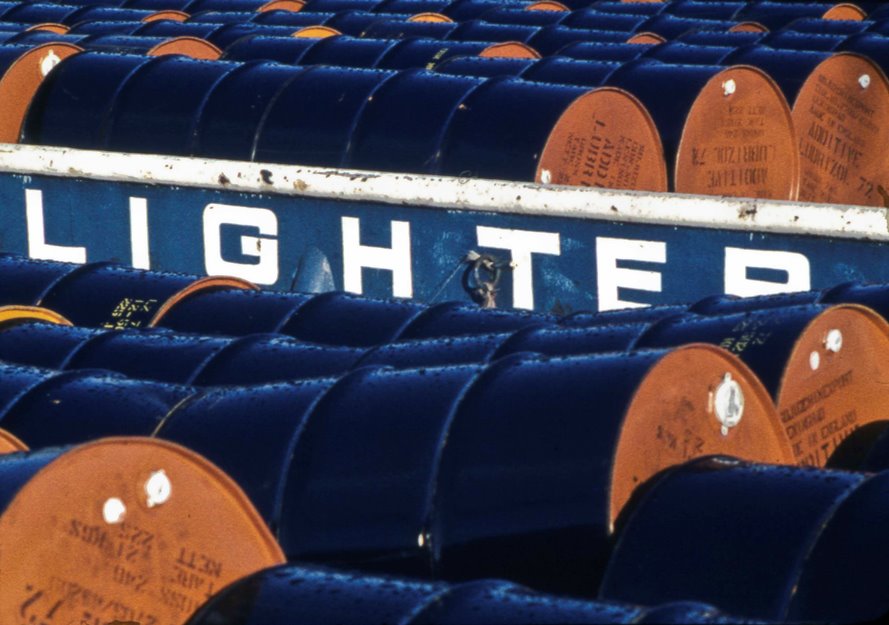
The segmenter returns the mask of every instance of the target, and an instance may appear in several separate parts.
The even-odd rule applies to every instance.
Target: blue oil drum
[[[647,348],[676,346],[692,342],[703,342],[727,346],[731,341],[749,333],[754,333],[760,340],[745,342],[742,349],[736,349],[738,355],[757,375],[771,395],[777,400],[785,368],[798,338],[812,320],[828,308],[815,304],[759,310],[718,316],[680,315],[663,319],[652,325],[640,337],[634,348]]]
[[[78,267],[47,286],[35,303],[58,312],[77,325],[113,327],[141,327],[147,325],[167,300],[185,290],[200,290],[205,286],[209,288],[227,287],[236,285],[247,286],[243,281],[224,279],[220,282],[213,278],[198,280],[191,275],[159,272],[148,272],[108,263],[93,263]]]
[[[539,156],[558,119],[571,103],[588,91],[584,88],[532,83],[506,78],[490,80],[472,93],[461,109],[456,112],[449,127],[442,150],[440,173],[453,176],[476,176],[486,178],[533,181],[536,175]]]
[[[648,16],[641,14],[625,14],[604,12],[592,7],[590,8],[579,8],[572,12],[560,22],[564,26],[581,29],[606,30],[621,32],[628,38],[639,29],[647,21]]]
[[[390,171],[416,171],[434,173],[439,171],[443,140],[451,120],[457,110],[476,88],[484,83],[484,79],[443,75],[426,70],[406,70],[385,83],[373,96],[373,100],[366,105],[359,118],[342,164],[350,168]]]
[[[0,414],[0,426],[20,439],[31,448],[38,448],[81,443],[105,436],[120,435],[150,435],[175,405],[193,393],[192,388],[156,382],[128,379],[121,375],[103,371],[81,370],[58,373],[50,370],[35,370],[43,373],[44,380],[36,385],[28,380],[15,399]]]
[[[106,142],[108,148],[122,151],[190,155],[194,152],[194,133],[201,114],[201,108],[209,93],[222,78],[240,66],[229,62],[195,60],[177,56],[161,57],[157,62],[136,70],[115,98],[109,118]]]
[[[3,20],[6,21],[34,24],[45,23],[63,23],[66,17],[81,10],[81,6],[64,4],[29,2],[23,2],[16,7],[8,10],[3,13]]]
[[[489,10],[510,7],[523,8],[531,3],[530,0],[455,0],[446,7],[441,10],[442,14],[448,16],[456,22],[463,22],[476,19]]]
[[[394,19],[387,19],[381,13],[378,18],[371,23],[359,34],[363,37],[382,39],[403,39],[409,37],[421,37],[443,39],[449,38],[462,39],[461,37],[454,36],[460,28],[459,24],[452,22],[418,21],[409,21],[400,16]]]
[[[806,17],[821,18],[837,5],[833,3],[823,3],[760,1],[758,2],[750,2],[747,7],[736,14],[734,19],[748,21],[754,21],[764,25],[771,31],[776,31],[786,26],[797,19]],[[859,11],[857,19],[861,19],[863,15]],[[851,15],[846,17],[847,20]]]
[[[227,46],[223,55],[223,60],[244,62],[249,61],[273,61],[285,64],[297,65],[312,47],[327,39],[313,39],[282,36],[277,32],[270,36],[266,34],[252,34],[241,37]],[[339,38],[329,38],[334,41]]]
[[[254,148],[258,131],[266,111],[277,95],[300,73],[300,69],[274,63],[256,61],[246,63],[222,77],[215,85],[204,100],[194,131],[194,142],[192,151],[205,157],[250,161],[254,159]],[[293,42],[303,42],[308,40],[292,39]]]
[[[514,58],[494,58],[474,56],[460,56],[450,58],[435,64],[434,70],[439,73],[463,76],[473,76],[481,78],[490,78],[502,76],[518,77],[538,61],[534,59]]]
[[[626,62],[634,60],[644,55],[652,48],[653,44],[607,43],[587,42],[575,42],[564,47],[557,51],[559,55],[580,60]]]
[[[245,290],[242,294],[240,289],[214,289],[200,292],[176,302],[155,318],[154,325],[178,331],[214,335],[241,336],[261,332],[278,332],[296,311],[313,296],[303,294]],[[227,310],[227,315],[218,313]]]
[[[654,604],[694,597],[744,617],[776,621],[828,622],[840,612],[872,607],[844,597],[834,605],[833,613],[816,611],[817,598],[806,607],[801,592],[817,589],[815,580],[834,584],[837,592],[830,599],[835,600],[847,588],[842,575],[852,575],[856,582],[877,569],[860,564],[868,548],[856,549],[852,559],[846,546],[841,558],[831,562],[829,573],[811,563],[813,554],[830,544],[825,538],[835,518],[858,493],[885,484],[885,479],[869,478],[868,474],[747,463],[727,458],[700,459],[671,469],[652,481],[626,520],[616,544],[599,595],[614,600]],[[843,543],[847,545],[871,523],[843,533]],[[882,541],[875,541],[873,554],[882,548]],[[885,595],[879,597],[885,612]]]
[[[664,9],[664,13],[685,17],[704,19],[731,20],[735,18],[739,11],[747,6],[748,2],[713,0],[676,0]]]
[[[601,44],[609,43],[620,44],[626,42],[628,37],[625,32],[571,28],[564,26],[555,25],[543,27],[527,41],[528,45],[537,50],[544,56],[558,53],[567,46],[582,42],[595,42]]]
[[[412,40],[412,38],[400,41],[384,39],[372,39],[343,35],[316,40],[316,44],[302,57],[301,63],[308,65],[314,64],[366,68],[376,68],[384,57],[403,42]]]
[[[835,34],[825,34],[803,33],[785,30],[767,34],[761,38],[760,43],[781,50],[817,51],[828,52],[839,49],[848,38],[855,35]]]
[[[45,145],[55,145],[86,149],[99,149],[104,147],[104,138],[109,116],[115,96],[137,69],[160,60],[138,55],[113,55],[94,52],[88,52],[73,56],[59,64],[41,84],[36,93],[23,123],[21,142]]]
[[[490,45],[484,42],[473,42],[443,41],[433,39],[415,38],[407,38],[390,48],[379,61],[376,66],[381,69],[399,69],[422,68],[429,69],[442,63],[448,59],[460,56],[481,56],[486,58],[490,56],[522,54],[529,57],[533,53],[521,44]]]
[[[698,64],[703,65],[712,64],[716,65],[722,64],[729,55],[735,52],[736,48],[723,46],[710,46],[694,45],[674,40],[655,45],[645,52],[642,56],[646,58],[652,58],[666,63],[679,64]]]
[[[523,8],[513,7],[508,6],[500,8],[493,8],[481,14],[478,19],[491,23],[539,26],[543,26],[561,23],[571,13],[567,11],[549,11],[527,10]]]
[[[258,134],[254,154],[256,160],[262,162],[293,163],[323,166],[340,166],[353,135],[355,125],[370,96],[395,73],[373,70],[315,66],[296,77],[278,96],[268,110],[263,124]]]

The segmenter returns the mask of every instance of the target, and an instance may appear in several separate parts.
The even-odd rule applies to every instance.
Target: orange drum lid
[[[793,200],[797,199],[799,184],[799,155],[789,106],[781,91],[768,75],[754,67],[738,65],[723,70],[711,78],[697,96],[687,117],[675,161],[674,186],[676,192],[741,197]]]
[[[220,58],[222,51],[218,47],[206,40],[192,36],[182,36],[170,38],[164,41],[150,49],[147,53],[148,56],[161,56],[166,55],[179,54],[196,59],[212,60],[216,60]]]
[[[520,58],[537,59],[541,58],[540,53],[529,45],[515,41],[506,41],[492,44],[480,52],[478,56],[483,57],[506,58]]]
[[[618,88],[606,87],[593,90],[579,97],[562,114],[549,136],[538,163],[535,181],[545,184],[576,185],[604,188],[667,191],[667,175],[659,133],[646,109],[634,96]]]
[[[22,323],[33,322],[43,322],[69,326],[73,325],[70,321],[63,316],[49,309],[37,306],[17,305],[8,305],[6,306],[0,306],[0,330]]]
[[[0,428],[0,455],[10,453],[21,451],[27,451],[28,447],[20,440],[12,434]]]
[[[887,419],[886,407],[889,402],[889,325],[880,315],[861,305],[848,304],[832,307],[816,317],[800,335],[785,368],[777,402],[779,417],[792,445],[795,463],[823,467],[841,441],[859,426]]]
[[[744,21],[746,22],[741,22],[729,28],[727,32],[747,32],[762,33],[769,32],[769,29],[763,24],[753,21]]]
[[[821,17],[826,20],[847,21],[863,21],[867,16],[867,12],[857,5],[850,3],[840,3],[827,10]]]
[[[889,140],[889,81],[880,67],[865,57],[854,53],[838,53],[821,62],[805,81],[794,104],[792,115],[799,141],[801,179],[799,197],[801,201],[880,206],[884,205],[877,187],[887,185],[886,173],[889,166],[889,152],[885,149]]]
[[[64,34],[69,32],[70,27],[66,25],[58,23],[46,22],[48,23],[40,23],[32,25],[25,29],[25,31],[42,31],[51,32],[57,34]]]
[[[34,47],[24,52],[6,71],[0,78],[0,100],[3,104],[0,116],[0,142],[14,143],[18,141],[25,113],[38,87],[48,73],[62,60],[82,51],[80,47],[67,43],[46,43]]]
[[[208,597],[237,579],[285,561],[280,547],[243,492],[225,473],[191,450],[164,441],[142,438],[111,438],[88,443],[63,454],[39,471],[16,495],[0,518],[0,567],[3,571],[3,583],[0,587],[0,622],[57,624],[127,622],[181,625]]]
[[[443,23],[451,23],[454,21],[447,16],[439,13],[431,12],[424,12],[409,16],[406,21],[413,22]]]
[[[189,14],[183,11],[175,10],[161,10],[145,17],[140,21],[147,22],[151,22],[163,20],[167,20],[179,22],[183,22],[189,18]]]
[[[636,488],[664,469],[705,455],[724,454],[759,462],[790,464],[793,458],[790,446],[779,423],[774,406],[768,393],[754,373],[738,358],[722,348],[707,344],[690,344],[671,351],[654,365],[640,384],[625,414],[612,468],[610,500],[610,517],[611,529]]]
[[[155,327],[169,311],[182,301],[200,293],[222,289],[261,290],[258,286],[246,280],[240,278],[225,276],[210,276],[197,280],[173,295],[162,304],[149,322],[147,327]]]
[[[566,12],[571,10],[563,3],[553,0],[539,0],[541,1],[534,2],[526,6],[525,10],[551,11],[560,12]]]
[[[631,44],[658,44],[666,42],[666,38],[656,33],[650,32],[642,32],[633,35],[626,40],[626,43]]]
[[[321,25],[316,25],[302,28],[291,34],[292,37],[301,38],[315,38],[320,39],[343,34],[341,32],[333,28]]]
[[[265,12],[275,10],[281,10],[293,12],[298,12],[307,4],[301,0],[271,0],[271,1],[261,6],[256,12]]]

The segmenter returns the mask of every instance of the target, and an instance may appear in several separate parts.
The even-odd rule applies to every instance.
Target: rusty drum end
[[[275,10],[280,10],[294,12],[298,12],[303,9],[306,3],[301,0],[271,0],[257,9],[257,12],[265,12]]]
[[[31,31],[40,31],[51,32],[57,34],[65,34],[70,31],[70,27],[64,24],[49,22],[44,23],[40,23],[32,25],[25,29],[26,32]]]
[[[175,10],[162,10],[151,14],[140,20],[147,23],[156,21],[165,20],[180,22],[183,22],[189,18],[189,14],[183,11]]]
[[[421,12],[423,13],[414,14],[407,18],[407,21],[412,22],[441,23],[451,23],[454,21],[449,17],[440,13],[432,12]]]
[[[493,43],[480,52],[478,56],[490,58],[517,58],[538,59],[542,57],[539,52],[530,46],[521,42],[513,41]]]
[[[634,96],[618,88],[606,87],[593,90],[576,99],[563,113],[552,130],[540,157],[535,178],[538,183],[588,186],[602,188],[667,191],[667,174],[660,137],[653,121],[645,108]]]
[[[693,103],[684,126],[675,162],[674,185],[676,192],[699,194],[786,200],[796,200],[799,190],[799,154],[789,105],[774,80],[759,68],[743,65],[735,65],[717,73],[704,86]]]
[[[656,33],[650,32],[640,32],[642,33],[637,33],[627,39],[625,43],[632,44],[658,44],[666,42],[666,38]]]
[[[0,99],[3,103],[2,112],[0,116],[0,142],[9,143],[18,143],[21,128],[26,111],[39,85],[54,67],[65,58],[81,52],[82,48],[69,43],[43,43],[26,51],[10,66],[0,79]]]
[[[333,28],[321,25],[315,25],[302,28],[291,34],[292,37],[301,38],[307,38],[320,39],[343,34],[340,31]]]
[[[886,185],[885,175],[889,161],[885,147],[889,138],[889,81],[881,68],[865,56],[850,52],[841,52],[828,57],[814,69],[803,84],[794,104],[792,114],[798,137],[801,175],[799,199],[805,201],[874,206],[883,206],[883,200],[878,190],[880,185]]]
[[[769,32],[769,29],[764,25],[758,22],[752,21],[744,21],[736,24],[729,28],[727,32],[743,32],[764,33]]]
[[[163,441],[145,438],[113,438],[96,441],[71,449],[43,468],[19,491],[0,518],[0,550],[4,555],[4,582],[0,590],[0,622],[11,623],[51,609],[58,623],[80,622],[87,605],[71,598],[71,589],[106,597],[113,589],[114,600],[88,609],[102,624],[116,620],[181,624],[213,593],[237,579],[284,561],[283,553],[268,528],[239,487],[213,464],[186,448]]]
[[[827,20],[846,21],[862,21],[867,18],[867,12],[857,5],[850,3],[840,3],[827,10],[820,18]]]
[[[7,328],[21,323],[36,322],[42,322],[70,326],[74,325],[69,320],[60,314],[49,309],[37,306],[17,305],[9,305],[5,306],[0,306],[0,331]]]
[[[8,431],[0,429],[0,455],[24,451],[28,451],[27,445]]]
[[[206,40],[192,36],[182,36],[170,38],[164,41],[150,49],[146,54],[149,56],[160,56],[178,54],[190,57],[195,59],[212,60],[216,60],[220,58],[222,51],[218,47]]]
[[[635,490],[662,470],[698,457],[723,454],[763,462],[788,464],[792,461],[791,448],[781,428],[770,396],[753,372],[739,359],[724,349],[708,344],[690,344],[671,351],[654,365],[640,384],[625,414],[612,467],[609,515],[612,528]]]
[[[525,7],[525,10],[536,11],[544,11],[567,12],[571,9],[564,4],[555,0],[541,0],[536,2],[533,2]]]
[[[824,467],[839,444],[854,430],[869,423],[886,419],[886,406],[889,399],[889,324],[878,314],[866,307],[855,304],[845,304],[829,308],[812,320],[798,338],[783,373],[777,403],[780,419],[791,443],[796,464]]]
[[[164,318],[169,311],[182,301],[195,295],[203,292],[221,289],[261,290],[258,286],[246,280],[240,278],[225,276],[209,276],[195,281],[173,295],[162,304],[149,322],[147,327],[154,327]]]

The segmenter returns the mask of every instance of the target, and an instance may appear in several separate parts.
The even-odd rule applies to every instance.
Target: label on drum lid
[[[37,306],[19,305],[9,305],[5,306],[0,306],[0,331],[8,327],[22,323],[35,322],[39,322],[70,326],[73,325],[70,321],[63,316],[51,310]]]
[[[866,11],[854,4],[848,3],[842,3],[834,6],[827,10],[821,17],[822,19],[840,21],[863,21],[867,16]]]
[[[801,161],[801,179],[799,200],[807,201],[876,206],[883,206],[885,201],[878,188],[889,189],[889,152],[885,149],[889,138],[889,82],[881,69],[864,56],[852,53],[838,53],[820,63],[803,84],[793,108],[793,118],[797,131]]]
[[[528,45],[517,41],[508,41],[493,44],[485,48],[478,56],[482,57],[503,58],[519,58],[538,59],[542,57],[535,49]]]
[[[800,335],[785,369],[777,403],[781,425],[790,440],[796,464],[824,467],[836,448],[849,434],[862,425],[887,419],[886,405],[889,400],[889,326],[883,318],[866,307],[855,305],[840,305],[829,309],[814,319]]]
[[[789,107],[783,95],[772,79],[759,69],[747,66],[733,66],[714,75],[697,96],[686,119],[676,160],[674,185],[676,192],[687,193],[787,200],[796,200],[799,186],[799,159]]]
[[[215,45],[201,38],[190,36],[182,36],[168,39],[150,49],[147,53],[148,56],[159,56],[179,54],[195,59],[212,60],[218,60],[223,52]]]
[[[662,36],[656,33],[650,32],[642,32],[633,35],[626,40],[626,43],[631,44],[658,44],[666,42],[666,39]]]
[[[305,4],[302,0],[271,0],[257,9],[257,12],[264,12],[276,10],[281,10],[293,12],[297,12],[304,8]]]
[[[562,3],[554,0],[542,0],[537,2],[534,2],[526,6],[524,10],[535,11],[542,11],[565,12],[570,11],[569,7]]]
[[[662,145],[654,123],[644,106],[635,97],[620,89],[607,87],[593,90],[576,99],[563,113],[552,130],[539,160],[535,181],[545,184],[577,185],[602,188],[659,191],[667,191],[667,177]]]
[[[0,455],[10,453],[21,451],[27,451],[28,447],[19,439],[10,433],[0,428]]]
[[[58,23],[46,22],[48,23],[41,23],[32,25],[25,29],[26,32],[33,31],[40,31],[51,32],[57,34],[64,34],[69,32],[70,28],[66,25]]]
[[[671,351],[652,368],[640,384],[625,415],[612,467],[610,503],[610,520],[612,527],[636,488],[664,469],[705,455],[728,455],[758,462],[790,464],[793,458],[790,446],[779,423],[774,406],[766,390],[752,371],[734,355],[719,347],[707,344],[691,344]]]
[[[48,73],[62,60],[83,50],[75,45],[64,43],[49,43],[37,46],[26,51],[7,69],[0,79],[0,100],[3,104],[0,114],[0,143],[17,143],[26,111],[38,87]]]
[[[452,19],[440,13],[428,12],[424,12],[408,17],[407,21],[412,22],[441,23],[453,23]]]
[[[291,34],[292,37],[301,38],[310,38],[321,39],[342,34],[341,32],[333,28],[321,25],[315,25],[302,28]]]
[[[749,21],[741,22],[729,28],[727,32],[747,32],[762,33],[769,32],[769,29],[765,26],[757,22]]]
[[[166,20],[179,22],[183,22],[189,18],[189,15],[183,11],[175,10],[161,10],[145,17],[141,21],[148,23],[155,21]]]
[[[222,472],[200,456],[174,444],[145,438],[99,440],[73,449],[43,468],[22,488],[0,518],[0,570],[4,571],[0,592],[0,622],[51,625],[104,625],[113,621],[134,622],[143,625],[181,625],[209,597],[238,578],[285,561],[279,546],[242,491]]]

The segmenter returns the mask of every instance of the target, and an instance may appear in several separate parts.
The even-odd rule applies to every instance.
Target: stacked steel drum
[[[0,256],[0,453],[0,554],[0,624],[289,625],[300,623],[469,623],[858,622],[888,615],[885,518],[889,496],[889,285],[842,284],[828,290],[745,299],[717,296],[691,304],[561,316],[471,306],[373,300],[338,292],[318,294],[269,292],[241,279],[140,271],[106,263],[79,265]],[[0,2],[1,140],[76,148],[648,190],[881,205],[889,111],[889,10],[880,3],[845,4],[676,0],[672,2],[451,0],[129,0],[116,7],[87,0],[78,3]]]
[[[827,290],[755,298],[711,297],[691,305],[557,316],[452,303],[430,305],[370,299],[338,292],[307,294],[264,291],[238,279],[149,272],[106,263],[78,265],[0,255],[0,443],[9,453],[0,457],[0,615],[4,622],[197,624],[569,622],[857,622],[889,614],[884,562],[889,544],[882,522],[889,499],[889,420],[889,285],[846,284]]]
[[[34,144],[360,169],[478,177],[600,187],[883,206],[889,84],[887,80],[889,11],[879,3],[849,4],[683,0],[656,2],[509,0],[127,0],[118,6],[97,0],[67,3],[0,2],[0,37],[4,71],[0,85],[8,115],[0,139]]]

